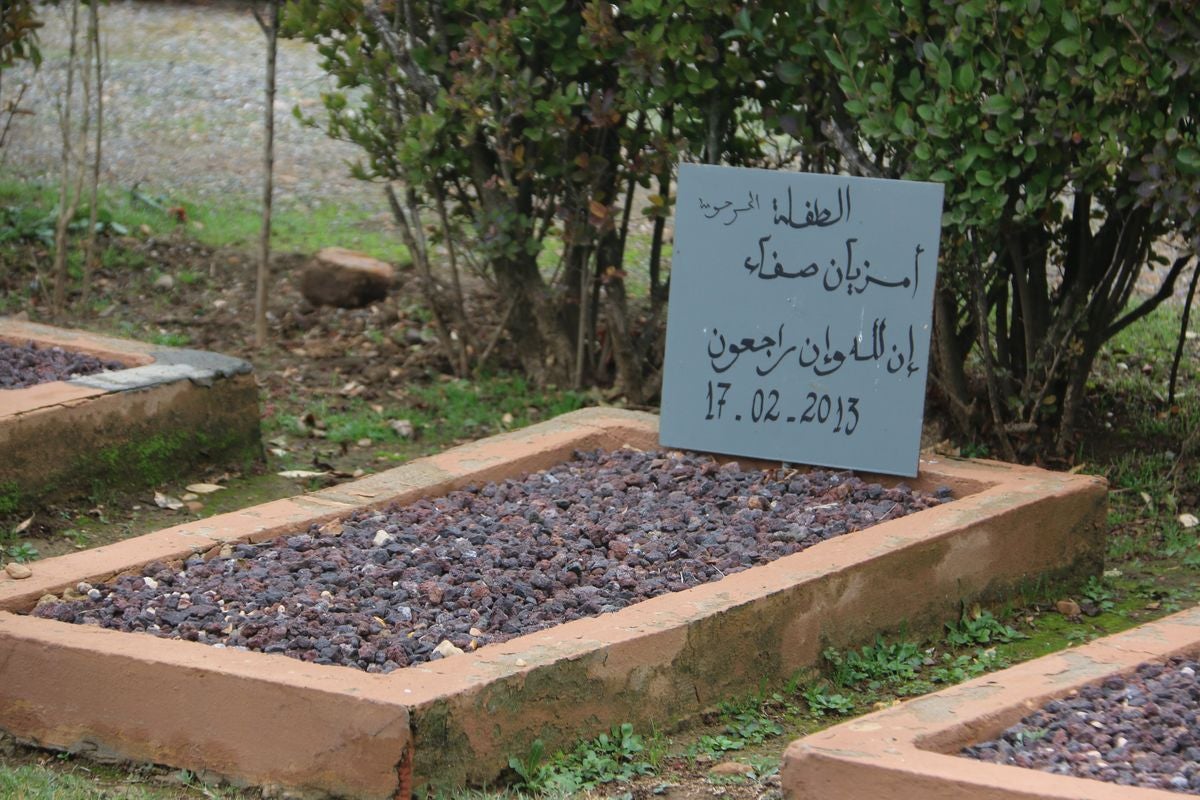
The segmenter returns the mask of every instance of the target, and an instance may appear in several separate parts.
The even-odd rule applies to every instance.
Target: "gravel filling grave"
[[[40,348],[32,342],[17,346],[0,341],[0,389],[16,389],[111,370],[124,369],[124,365],[114,361],[105,361],[83,353],[69,351],[58,347]]]
[[[736,462],[722,466],[707,455],[624,450],[575,453],[575,460],[551,469],[382,511],[364,512],[302,533],[255,544],[235,543],[207,562],[197,555],[174,567],[158,562],[106,584],[82,584],[60,598],[43,598],[33,613],[40,617],[293,656],[302,660],[385,672],[455,653],[449,646],[470,650],[575,619],[609,612],[668,592],[679,591],[788,555],[831,538],[950,500],[949,488],[931,494],[867,483],[847,472],[742,469]]]
[[[1073,697],[1052,701],[1005,732],[995,740],[965,748],[960,754],[980,760],[1100,780],[1131,786],[1200,794],[1200,728],[1198,724],[1200,705],[1200,663],[1177,658],[1166,664],[1141,664],[1130,677],[1111,677],[1099,684],[1083,688]]]

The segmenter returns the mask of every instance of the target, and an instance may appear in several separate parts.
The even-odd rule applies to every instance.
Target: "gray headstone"
[[[943,190],[939,184],[682,164],[679,177],[660,429],[662,445],[775,460],[916,476],[924,403]]]

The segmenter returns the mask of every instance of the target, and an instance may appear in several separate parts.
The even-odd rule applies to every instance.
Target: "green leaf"
[[[993,186],[996,182],[994,177],[991,172],[985,169],[980,169],[973,174],[976,182],[981,185],[987,187]]]
[[[1082,49],[1082,44],[1078,38],[1065,38],[1056,42],[1053,46],[1053,50],[1062,56],[1069,57],[1076,55]]]
[[[844,109],[852,114],[859,115],[864,115],[867,111],[866,105],[862,100],[856,99],[849,99],[843,105]]]
[[[964,63],[958,69],[955,76],[955,85],[960,91],[967,92],[971,91],[974,86],[975,78],[974,69],[970,63]]]
[[[1200,149],[1193,146],[1185,146],[1177,153],[1176,158],[1180,165],[1187,171],[1195,173],[1200,173]]]
[[[802,64],[795,62],[788,62],[784,61],[777,64],[775,68],[776,75],[786,84],[791,85],[800,85],[804,80],[807,74]]]
[[[1010,113],[1013,107],[1012,101],[1006,96],[1002,94],[996,94],[988,97],[982,104],[982,109],[986,114],[995,115]]]

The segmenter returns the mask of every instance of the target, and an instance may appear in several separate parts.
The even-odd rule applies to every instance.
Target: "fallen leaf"
[[[164,494],[160,492],[155,492],[154,497],[154,502],[158,507],[171,510],[177,510],[183,508],[184,504],[181,500]]]
[[[321,471],[299,470],[286,470],[277,473],[279,476],[291,479],[301,479],[321,477],[328,473]]]
[[[342,386],[339,392],[342,396],[349,397],[355,397],[363,393],[366,388],[363,384],[352,380]]]
[[[32,515],[20,523],[14,528],[13,533],[18,534],[22,533],[30,527],[35,515]]]
[[[185,486],[188,491],[200,495],[213,493],[222,490],[226,487],[215,484],[207,483],[196,483]]]
[[[1193,528],[1200,524],[1200,520],[1194,515],[1190,513],[1183,513],[1178,516],[1179,523],[1186,529]]]

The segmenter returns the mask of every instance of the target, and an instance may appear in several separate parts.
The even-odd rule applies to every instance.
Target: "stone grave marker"
[[[662,445],[806,464],[916,476],[923,413],[943,191],[941,184],[684,164],[680,166],[660,427]]]

